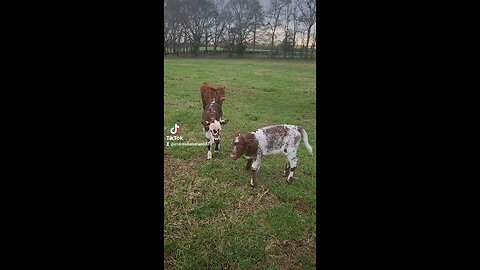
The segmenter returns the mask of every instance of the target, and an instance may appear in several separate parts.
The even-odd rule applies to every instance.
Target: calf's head
[[[253,134],[247,134],[246,136],[242,136],[238,131],[235,136],[235,138],[232,144],[233,148],[231,155],[231,159],[235,160],[242,156],[246,152],[248,147],[253,145],[254,143],[254,139],[255,139]]]
[[[204,121],[201,123],[205,126],[203,127],[208,127],[208,132],[210,132],[210,142],[218,144],[220,142],[220,138],[221,124],[219,121],[215,120],[213,122],[205,121]]]
[[[217,86],[217,87],[212,89],[212,96],[221,104],[225,99],[225,87],[223,86]]]

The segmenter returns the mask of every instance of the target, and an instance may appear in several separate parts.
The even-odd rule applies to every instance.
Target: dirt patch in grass
[[[284,240],[273,238],[265,249],[267,252],[267,260],[268,264],[275,264],[280,269],[312,269],[316,268],[316,236],[313,232],[309,237],[310,238],[295,240]]]
[[[173,269],[173,264],[175,261],[175,259],[173,255],[166,255],[164,258],[164,269]]]
[[[247,193],[243,193],[238,200],[237,205],[236,211],[249,212],[259,210],[272,208],[274,206],[279,204],[278,198],[264,185],[260,185],[253,189],[248,186],[249,192]]]
[[[294,206],[294,210],[298,212],[305,213],[310,213],[312,210],[312,208],[309,203],[304,200],[306,199],[300,198],[299,198],[295,200]]]
[[[178,176],[188,176],[197,177],[197,172],[198,162],[193,159],[187,160],[175,158],[168,154],[164,154],[164,198],[166,198],[172,194],[173,190],[173,183]]]
[[[165,197],[169,196],[172,192],[172,184],[174,177],[174,170],[171,169],[169,165],[170,164],[171,164],[173,158],[171,156],[167,155],[165,155],[164,158],[164,195]]]

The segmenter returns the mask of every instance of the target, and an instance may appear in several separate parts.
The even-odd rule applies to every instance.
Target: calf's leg
[[[245,170],[249,170],[251,167],[253,160],[254,159],[248,159],[245,167]]]
[[[255,187],[256,185],[256,173],[260,167],[261,159],[261,157],[257,156],[257,157],[252,163],[251,168],[252,172],[252,176],[250,180],[250,185],[251,187]]]
[[[211,147],[211,135],[209,131],[207,129],[205,132],[205,137],[207,141],[207,150],[208,148],[207,156],[207,160],[212,158]]]
[[[207,151],[207,159],[211,159],[212,157],[211,148],[211,144],[209,140],[207,142],[208,153]]]
[[[256,170],[252,169],[252,176],[250,180],[250,185],[252,188],[256,186]]]
[[[287,162],[285,166],[285,168],[282,175],[283,177],[287,177],[287,176],[290,172],[290,167],[288,159]]]
[[[286,180],[288,182],[286,183],[291,183],[293,181],[294,177],[294,172],[297,166],[297,164],[298,158],[295,156],[289,156],[290,170]]]

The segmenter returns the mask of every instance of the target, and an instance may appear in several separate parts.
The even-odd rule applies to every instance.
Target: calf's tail
[[[313,155],[312,147],[309,145],[308,140],[308,136],[304,128],[300,126],[299,129],[299,130],[302,134],[303,138],[303,143],[304,141],[305,146],[310,154]]]

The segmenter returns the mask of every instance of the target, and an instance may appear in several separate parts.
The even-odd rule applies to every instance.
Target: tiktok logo
[[[181,126],[179,126],[175,123],[174,127],[170,129],[170,133],[172,134],[176,134],[178,131],[180,127]]]

